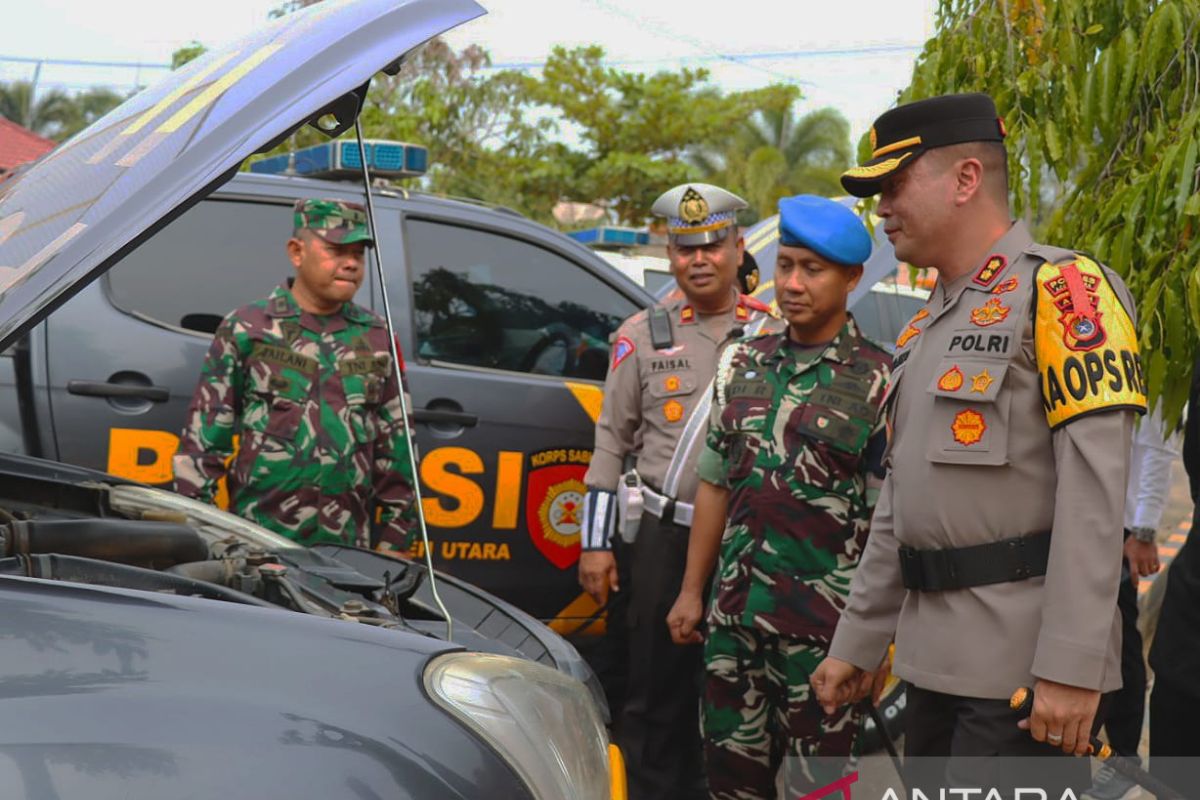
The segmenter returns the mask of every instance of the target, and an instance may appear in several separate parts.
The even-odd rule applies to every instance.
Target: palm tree
[[[71,97],[71,114],[54,137],[57,141],[62,141],[87,127],[121,104],[127,98],[112,89],[102,87],[93,87]]]
[[[728,188],[746,198],[756,219],[774,214],[779,198],[795,194],[806,193],[833,196],[843,193],[838,178],[851,164],[852,154],[847,120],[836,109],[824,108],[797,117],[791,107],[783,110],[759,110],[734,131],[719,149],[696,152],[689,159],[705,178]]]
[[[16,81],[0,85],[0,115],[39,135],[51,138],[69,122],[76,113],[71,98],[61,90],[53,89],[42,92],[38,98],[34,98],[34,87],[30,81]]]
[[[80,131],[121,103],[125,98],[113,90],[101,87],[95,87],[71,96],[57,89],[51,89],[39,92],[37,98],[33,96],[33,85],[27,81],[17,81],[0,85],[0,115],[40,135],[60,142]]]

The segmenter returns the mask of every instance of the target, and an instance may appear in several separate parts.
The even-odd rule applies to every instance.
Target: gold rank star
[[[994,380],[985,368],[982,372],[971,377],[971,392],[982,394],[986,392]]]

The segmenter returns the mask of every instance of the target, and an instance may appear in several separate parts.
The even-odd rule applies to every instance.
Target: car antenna
[[[453,643],[453,621],[439,594],[432,558],[421,494],[417,455],[410,426],[403,379],[388,296],[379,239],[376,226],[368,162],[361,127],[360,117],[356,116],[354,124],[366,198],[368,227],[374,243],[374,259],[382,300],[392,366],[400,391],[400,403],[408,457],[412,468],[414,500],[422,545],[433,598],[446,623],[446,640]]]

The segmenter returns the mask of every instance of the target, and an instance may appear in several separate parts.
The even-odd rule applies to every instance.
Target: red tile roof
[[[36,159],[53,149],[57,145],[53,141],[40,136],[0,116],[0,173],[8,171],[19,165]]]

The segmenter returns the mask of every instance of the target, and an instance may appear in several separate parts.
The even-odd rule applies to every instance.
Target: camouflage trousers
[[[713,626],[705,642],[705,685],[702,718],[707,778],[711,797],[715,800],[752,800],[777,797],[781,766],[784,797],[791,800],[828,785],[841,777],[858,735],[860,716],[855,707],[847,707],[831,717],[825,715],[810,687],[810,676],[827,652],[806,640],[771,634],[761,630],[739,626]]]

